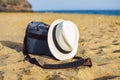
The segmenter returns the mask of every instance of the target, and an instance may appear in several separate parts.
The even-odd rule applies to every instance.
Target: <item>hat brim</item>
[[[55,45],[54,41],[53,40],[53,30],[56,25],[64,21],[65,20],[59,19],[57,20],[56,20],[51,24],[49,29],[48,32],[48,45],[52,55],[57,59],[60,60],[64,60],[69,59],[74,57],[77,51],[78,45],[78,43],[76,43],[76,45],[73,50],[69,53],[66,54],[59,51]]]

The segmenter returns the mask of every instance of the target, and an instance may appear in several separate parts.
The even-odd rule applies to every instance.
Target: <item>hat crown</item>
[[[76,42],[78,42],[77,36],[78,38],[77,34],[76,25],[70,21],[64,21],[60,23],[56,26],[56,39],[61,49],[63,49],[65,51],[70,51],[71,52],[74,48],[76,46]]]

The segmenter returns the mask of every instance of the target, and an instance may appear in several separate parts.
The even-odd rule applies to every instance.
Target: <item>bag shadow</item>
[[[15,42],[9,41],[0,41],[0,43],[4,46],[8,47],[12,49],[15,49],[17,52],[21,52],[22,50],[23,45],[24,44]]]

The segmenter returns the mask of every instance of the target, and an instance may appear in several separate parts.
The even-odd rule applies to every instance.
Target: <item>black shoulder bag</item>
[[[31,63],[41,67],[45,69],[60,69],[69,68],[83,66],[87,66],[91,67],[92,65],[91,59],[90,58],[84,59],[78,59],[75,61],[66,63],[54,64],[40,64],[37,60],[36,58],[30,58],[32,57],[28,54],[32,53],[30,54],[44,55],[51,56],[51,54],[48,46],[47,39],[47,35],[49,27],[49,25],[45,23],[41,22],[31,22],[27,27],[25,36],[23,46],[23,53],[25,57],[25,60],[27,60]]]

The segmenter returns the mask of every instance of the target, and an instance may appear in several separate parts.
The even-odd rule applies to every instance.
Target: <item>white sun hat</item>
[[[64,60],[69,59],[74,57],[77,52],[78,44],[79,36],[79,32],[77,26],[71,21],[64,20],[60,19],[58,19],[54,21],[50,26],[48,33],[48,45],[51,52],[54,57],[59,60]]]

